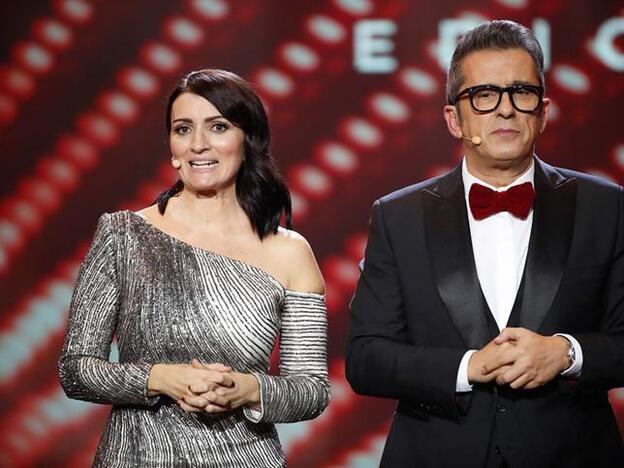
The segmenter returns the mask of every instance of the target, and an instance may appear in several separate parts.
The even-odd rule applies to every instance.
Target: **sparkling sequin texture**
[[[195,247],[176,239],[157,229],[135,213],[123,211],[101,216],[90,250],[81,266],[70,309],[67,334],[59,362],[60,381],[69,397],[113,406],[97,450],[93,466],[112,467],[130,466],[151,467],[276,467],[286,465],[274,424],[315,418],[328,405],[329,395],[326,355],[327,318],[323,295],[286,290],[269,274],[249,264]],[[240,372],[254,373],[260,381],[262,412],[239,409],[220,416],[185,412],[166,396],[147,397],[147,384],[150,368],[155,363],[189,363],[193,357],[207,363],[221,362]],[[280,376],[268,376],[269,357],[278,334],[280,338]],[[118,339],[119,363],[109,362],[110,343],[114,333]]]

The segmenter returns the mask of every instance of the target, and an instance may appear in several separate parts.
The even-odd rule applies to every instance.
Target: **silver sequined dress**
[[[326,356],[326,311],[323,295],[286,290],[269,274],[249,264],[195,247],[164,233],[133,212],[122,211],[101,216],[90,250],[81,267],[70,308],[67,334],[59,362],[60,379],[68,397],[114,405],[95,455],[94,465],[104,467],[277,467],[285,465],[285,458],[273,424],[304,420],[316,417],[328,405],[329,395]],[[241,408],[221,416],[185,412],[166,396],[147,397],[147,380],[153,363],[189,363],[193,357],[207,363],[221,362],[240,372],[254,373],[259,378],[262,409],[260,413]],[[268,376],[269,357],[278,334],[280,338],[280,376]],[[118,338],[119,362],[108,362],[112,336]]]

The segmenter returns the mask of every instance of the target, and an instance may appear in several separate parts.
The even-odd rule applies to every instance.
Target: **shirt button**
[[[505,406],[502,404],[497,404],[497,408],[496,409],[498,413],[505,413],[507,410],[506,406]]]

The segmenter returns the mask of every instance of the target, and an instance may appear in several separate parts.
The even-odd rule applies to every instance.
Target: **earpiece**
[[[475,146],[479,146],[482,142],[482,139],[478,136],[474,136],[472,137],[462,137],[462,139],[469,141]]]

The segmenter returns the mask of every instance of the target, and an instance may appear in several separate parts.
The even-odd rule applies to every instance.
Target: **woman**
[[[326,317],[323,280],[309,245],[300,235],[278,226],[282,214],[290,228],[290,196],[269,153],[270,134],[265,109],[247,82],[233,73],[217,70],[193,71],[179,83],[169,99],[166,116],[172,166],[178,171],[179,181],[158,197],[157,203],[137,213],[124,211],[101,216],[89,253],[82,264],[71,304],[67,334],[59,363],[61,383],[69,397],[114,405],[94,460],[94,466],[285,466],[285,458],[273,424],[316,418],[330,399],[326,359]],[[281,376],[267,376],[270,355],[278,334],[280,338]],[[120,363],[108,362],[112,334],[117,335]]]

